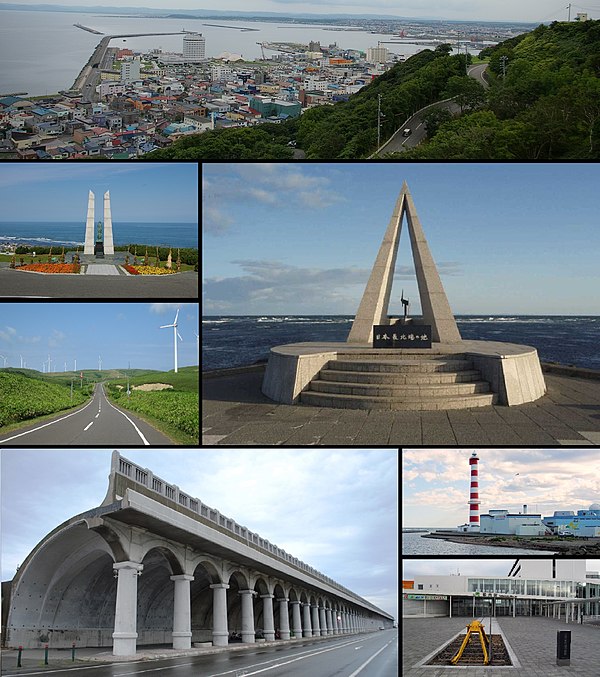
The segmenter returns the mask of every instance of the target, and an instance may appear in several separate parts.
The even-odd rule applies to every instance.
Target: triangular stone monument
[[[90,189],[88,199],[88,204],[86,224],[86,228],[84,250],[84,255],[93,255],[94,253],[95,236],[94,227],[94,219],[95,199],[94,194]]]
[[[371,343],[373,336],[373,325],[384,325],[389,323],[388,310],[403,219],[406,215],[422,310],[422,320],[424,324],[431,325],[431,335],[434,343],[454,344],[461,342],[461,337],[428,245],[410,193],[406,182],[404,182],[378,254],[347,340],[348,343]]]
[[[102,246],[103,254],[108,255],[114,255],[114,248],[112,222],[110,199],[110,194],[107,190],[104,195],[104,221],[102,227]],[[88,205],[86,223],[86,229],[84,249],[84,255],[88,255],[92,256],[95,254],[96,234],[94,226],[95,204],[95,198],[94,194],[90,189],[88,199]]]
[[[110,200],[110,194],[108,190],[104,195],[104,253],[107,255],[114,255],[113,233]]]

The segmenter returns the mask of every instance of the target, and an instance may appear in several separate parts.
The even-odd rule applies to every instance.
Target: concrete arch
[[[211,584],[225,583],[222,571],[223,567],[222,563],[209,556],[202,554],[189,561],[186,573],[194,575],[198,567],[202,567],[202,569],[211,580]]]
[[[26,647],[38,647],[40,642],[51,642],[56,647],[69,646],[74,640],[81,646],[100,646],[110,644],[113,624],[116,593],[112,569],[115,560],[114,543],[109,543],[98,533],[89,529],[86,521],[80,520],[69,524],[62,525],[39,544],[21,567],[13,582],[13,591],[8,621],[11,644]]]
[[[139,547],[135,561],[143,562],[143,561],[151,551],[155,550],[160,552],[170,564],[172,575],[175,575],[184,573],[184,554],[181,549],[175,546],[163,539],[158,538],[145,541],[143,545]]]

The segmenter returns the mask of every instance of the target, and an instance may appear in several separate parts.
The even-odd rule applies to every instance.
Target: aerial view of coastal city
[[[125,8],[58,5],[0,4],[2,68],[0,75],[0,159],[133,159],[149,155],[164,159],[215,159],[242,152],[255,159],[353,158],[416,156],[422,152],[436,158],[469,152],[444,145],[445,134],[455,124],[503,128],[517,123],[533,102],[513,100],[512,78],[524,79],[521,57],[529,61],[541,50],[527,42],[564,40],[565,36],[551,34],[567,23],[575,46],[584,27],[587,38],[597,34],[593,12],[574,6],[513,11],[480,12],[481,18],[433,14],[383,3],[353,13],[335,14],[338,3],[320,8],[320,14],[310,14],[297,3],[288,6],[303,13],[265,12],[248,8],[226,11],[214,4],[206,9]],[[538,131],[539,141],[527,133],[506,148],[504,128],[482,146],[490,156],[544,158],[548,155],[594,156],[597,113],[586,98],[574,112],[565,139],[548,144],[548,134],[560,135],[560,130]],[[582,78],[572,82],[582,98],[589,89]],[[564,84],[545,81],[546,92],[531,88],[542,96]],[[597,79],[588,62],[578,63],[588,78]],[[345,131],[333,140],[336,121]],[[593,52],[593,45],[583,44],[583,55]],[[548,102],[539,100],[540,116]],[[536,27],[549,27],[543,36]],[[575,96],[564,91],[566,101]]]

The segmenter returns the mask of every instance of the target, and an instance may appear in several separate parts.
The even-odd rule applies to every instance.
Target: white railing
[[[321,581],[359,600],[363,603],[373,608],[371,604],[348,589],[283,550],[262,537],[223,515],[218,511],[206,505],[196,498],[192,498],[180,490],[177,485],[172,485],[157,477],[150,470],[141,467],[123,457],[116,451],[113,452],[111,472],[122,475],[142,485],[151,491],[182,506],[221,527],[256,547],[291,564]]]

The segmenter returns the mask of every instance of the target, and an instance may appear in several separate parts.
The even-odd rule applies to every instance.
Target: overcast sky
[[[404,179],[408,182],[427,239],[452,308],[456,314],[600,315],[600,230],[598,226],[597,187],[600,182],[600,167],[594,164],[412,163],[222,163],[203,166],[203,315],[355,314]],[[412,314],[419,314],[417,287],[406,228],[401,235],[390,312],[402,312],[400,298],[402,287],[410,298]]]
[[[122,3],[109,0],[94,2],[86,2],[82,0],[36,0],[36,4],[59,4],[71,6],[90,6],[94,5],[136,7],[184,9],[206,9],[273,12],[284,13],[346,14],[378,14],[407,17],[464,20],[519,21],[534,22],[561,18],[566,20],[566,3],[553,0],[489,0],[485,2],[478,0],[393,0],[253,0],[252,4],[243,0],[174,0],[171,6],[167,0],[126,0]],[[584,4],[583,11],[595,10],[591,15],[596,16],[600,10],[596,0]],[[580,11],[579,6],[573,4],[573,12]]]
[[[550,515],[556,510],[573,510],[588,509],[592,503],[600,503],[600,451],[596,449],[578,448],[574,449],[561,448],[557,449],[476,449],[478,456],[480,515],[492,509],[506,509],[519,512],[525,503],[530,513],[540,513],[544,516]],[[403,527],[455,527],[468,521],[470,480],[469,458],[475,449],[444,450],[419,449],[402,451]]]
[[[123,455],[246,527],[397,617],[398,450],[310,450],[302,449],[246,450],[228,449],[219,451],[173,450],[125,450]],[[11,580],[16,568],[43,537],[66,519],[101,504],[107,489],[111,450],[6,450],[0,451],[1,490],[2,580]]]
[[[484,576],[507,576],[516,557],[503,559],[482,559],[478,558],[464,559],[415,559],[403,561],[403,580],[411,580],[422,575],[456,575],[458,570],[461,575]],[[600,572],[600,560],[596,559],[586,560],[586,571]]]

